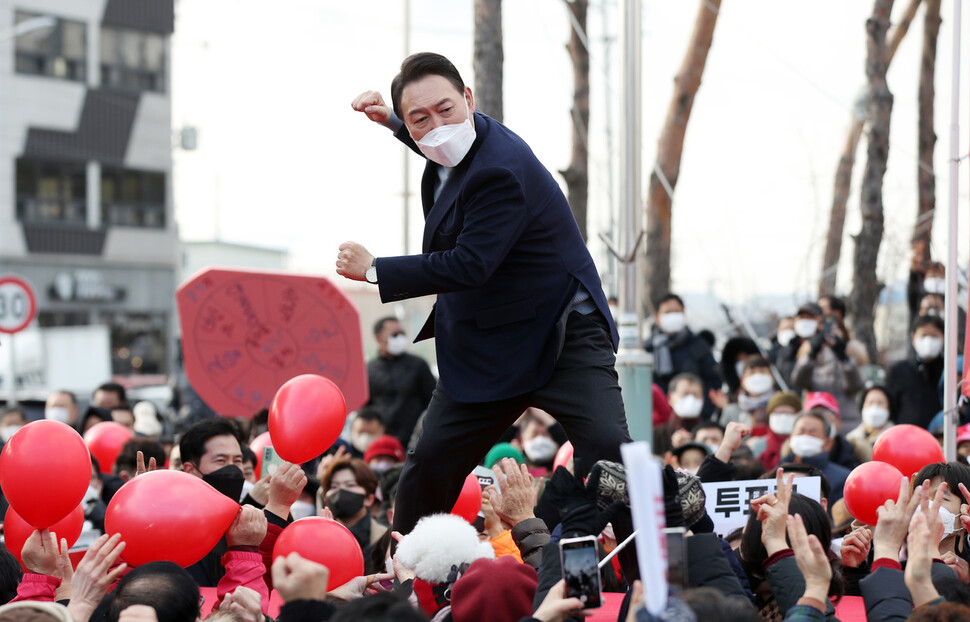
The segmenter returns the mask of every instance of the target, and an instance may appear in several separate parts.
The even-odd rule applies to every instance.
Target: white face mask
[[[300,501],[298,500],[292,504],[290,511],[294,520],[298,520],[302,518],[310,517],[316,515],[316,509],[315,504],[304,501]]]
[[[716,454],[720,446],[719,444],[715,443],[706,443],[705,445],[707,446],[710,451],[712,455]]]
[[[779,344],[783,347],[787,346],[795,337],[796,333],[794,329],[784,329],[779,331],[777,335],[777,340]]]
[[[802,338],[808,338],[812,336],[816,333],[818,325],[818,321],[814,319],[806,318],[802,319],[796,319],[794,326],[794,331],[796,335]]]
[[[387,352],[392,356],[399,356],[407,351],[408,344],[408,337],[403,333],[389,337],[387,341]]]
[[[913,345],[916,352],[920,359],[927,361],[935,359],[939,357],[942,351],[943,341],[940,337],[925,336],[914,340]]]
[[[526,456],[532,463],[541,464],[551,462],[555,456],[559,448],[557,444],[550,438],[546,436],[535,436],[525,443],[523,449]]]
[[[769,427],[775,434],[782,435],[790,435],[798,415],[794,413],[778,413],[769,415]]]
[[[658,324],[661,330],[662,331],[667,334],[673,334],[679,332],[685,328],[686,324],[685,314],[682,312],[670,312],[658,316]]]
[[[934,277],[924,278],[923,285],[924,291],[927,293],[944,295],[946,290],[946,284],[945,279]]]
[[[699,417],[701,413],[704,404],[703,400],[693,395],[684,395],[677,400],[672,406],[675,413],[681,418],[686,419],[690,419]]]
[[[938,510],[939,516],[944,530],[940,538],[940,542],[952,534],[963,529],[962,522],[957,515],[953,513],[946,508],[941,506]],[[921,508],[917,507],[914,516],[921,512]]]
[[[873,429],[880,428],[887,423],[889,417],[889,413],[888,409],[876,406],[869,407],[866,407],[861,410],[861,416],[866,427]]]
[[[67,424],[70,418],[70,413],[69,409],[62,407],[50,407],[45,409],[45,419],[57,421]]]
[[[4,443],[8,441],[17,431],[24,426],[14,424],[16,425],[11,425],[0,428],[0,438]]]
[[[239,502],[242,503],[245,498],[253,489],[255,485],[247,480],[248,481],[244,481],[241,492]]]
[[[771,375],[758,373],[760,374],[753,374],[745,378],[742,382],[743,388],[751,395],[762,395],[772,390],[774,386],[774,381]]]
[[[476,131],[471,117],[468,113],[467,100],[465,104],[467,118],[461,123],[448,124],[437,127],[430,131],[420,140],[415,143],[427,158],[444,167],[450,168],[458,165],[467,154],[476,138]]]
[[[789,440],[791,450],[796,456],[804,458],[816,456],[822,453],[825,440],[813,436],[803,434],[795,436],[792,436]]]
[[[368,433],[362,433],[352,437],[352,446],[363,454],[366,450],[377,437],[376,435]]]

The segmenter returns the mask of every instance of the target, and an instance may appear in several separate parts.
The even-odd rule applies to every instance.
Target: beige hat
[[[56,603],[35,601],[20,601],[0,606],[0,622],[74,622],[74,618],[65,606]]]

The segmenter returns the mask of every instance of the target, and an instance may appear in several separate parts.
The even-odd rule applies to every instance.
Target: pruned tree
[[[678,180],[686,130],[694,101],[700,85],[721,4],[720,0],[701,0],[687,52],[675,80],[674,92],[659,139],[656,163],[650,178],[647,199],[646,265],[645,270],[647,302],[651,309],[655,309],[657,302],[670,288],[672,193]]]
[[[853,287],[849,302],[856,336],[867,348],[870,360],[878,361],[878,352],[874,331],[874,310],[882,285],[878,280],[876,272],[879,249],[882,241],[884,222],[882,188],[888,159],[890,122],[893,100],[886,78],[888,63],[886,39],[893,0],[875,0],[873,15],[866,21],[867,41],[866,72],[868,87],[869,130],[866,167],[863,180],[861,198],[862,228],[855,241]]]
[[[474,51],[473,66],[475,74],[475,92],[476,108],[498,121],[503,122],[503,65],[504,61],[501,0],[475,0],[474,9]]]
[[[937,40],[941,22],[940,11],[940,0],[926,0],[923,35],[923,44],[920,71],[918,103],[918,210],[912,239],[914,251],[919,254],[914,260],[923,263],[931,260],[930,252],[933,218],[935,207],[935,179],[933,156],[937,137],[934,130],[934,81]]]
[[[570,15],[571,26],[569,42],[567,46],[573,69],[573,104],[571,112],[572,122],[572,149],[570,162],[568,168],[559,171],[567,184],[567,198],[573,214],[584,240],[587,240],[588,164],[589,89],[590,62],[586,36],[588,0],[573,0],[565,2]]]
[[[847,202],[851,191],[851,180],[857,150],[864,128],[868,112],[867,100],[863,97],[856,103],[840,159],[837,168],[825,250],[823,256],[821,277],[819,281],[819,296],[835,293],[843,236]],[[897,23],[893,27],[888,35],[887,48],[887,68],[891,63],[897,50],[918,10],[921,0],[910,0]]]

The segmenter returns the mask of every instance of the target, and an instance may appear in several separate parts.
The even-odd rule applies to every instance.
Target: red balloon
[[[264,432],[258,436],[249,444],[250,448],[256,455],[255,473],[258,480],[261,477],[263,456],[263,449],[266,447],[273,447],[269,432]]]
[[[474,473],[467,475],[456,502],[450,513],[462,517],[468,522],[473,524],[481,508],[482,498],[482,489],[477,477]]]
[[[554,472],[559,466],[568,467],[568,464],[573,457],[574,450],[572,442],[568,441],[560,447],[556,454],[553,464],[552,471]]]
[[[889,499],[896,501],[899,495],[900,485],[903,475],[897,468],[884,462],[871,461],[857,466],[849,475],[844,485],[843,494],[847,509],[852,516],[867,525],[876,525],[878,518],[877,509]]]
[[[187,567],[202,559],[217,543],[232,523],[240,509],[239,504],[220,493],[201,479],[181,471],[159,470],[138,476],[121,487],[108,504],[105,519],[105,532],[110,535],[120,532],[126,545],[122,557],[130,566],[139,566],[152,561],[169,561]]]
[[[71,426],[52,420],[40,420],[28,424],[19,430],[8,440],[0,454],[0,486],[9,503],[26,522],[37,529],[47,528],[65,517],[81,503],[91,478],[91,463],[88,449],[80,435]]]
[[[133,436],[133,432],[119,423],[115,422],[101,422],[91,427],[84,435],[84,440],[87,444],[92,454],[98,461],[101,472],[111,474],[113,470],[116,459],[122,448]]]
[[[24,520],[11,506],[7,511],[3,522],[4,542],[7,549],[22,563],[21,554],[23,546],[35,528]],[[48,529],[56,534],[59,542],[63,538],[67,538],[68,548],[75,544],[83,529],[84,519],[84,506],[80,504],[72,511]]]
[[[343,429],[347,413],[344,397],[339,388],[329,379],[313,374],[306,374],[292,378],[283,385],[276,394],[271,405],[268,420],[269,432],[273,440],[275,450],[283,459],[300,465],[320,455],[334,443]]]
[[[305,558],[326,566],[330,572],[327,589],[328,591],[340,586],[364,573],[364,562],[361,547],[349,529],[336,521],[320,517],[308,517],[293,522],[282,531],[276,540],[273,551],[273,559],[295,552]]]
[[[899,424],[886,430],[880,434],[874,445],[873,452],[873,459],[893,465],[905,475],[910,476],[929,464],[945,461],[944,453],[935,437],[928,431],[918,426],[907,424]]]

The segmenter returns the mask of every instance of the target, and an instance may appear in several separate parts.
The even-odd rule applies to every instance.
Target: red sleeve
[[[262,560],[265,570],[265,583],[271,591],[273,587],[271,572],[273,559],[273,550],[277,539],[287,524],[285,520],[279,518],[269,512],[264,512],[268,518],[266,535],[261,543],[259,547],[259,552],[262,556]]]
[[[269,590],[263,578],[265,571],[262,554],[255,550],[238,550],[245,547],[233,547],[237,550],[232,549],[222,556],[221,561],[226,573],[217,585],[217,599],[212,609],[217,609],[226,595],[234,591],[237,587],[243,586],[254,590],[260,594],[263,614],[269,614]]]
[[[672,409],[667,400],[666,396],[662,390],[657,384],[652,384],[653,413],[653,425],[658,426],[668,421],[672,414]]]
[[[878,568],[882,567],[886,567],[891,568],[897,570],[902,570],[902,567],[899,561],[888,558],[879,558],[873,561],[871,568],[871,572],[875,572]]]
[[[28,601],[32,601],[55,602],[56,590],[61,586],[61,579],[51,576],[26,571],[17,589],[17,595],[9,602]]]

